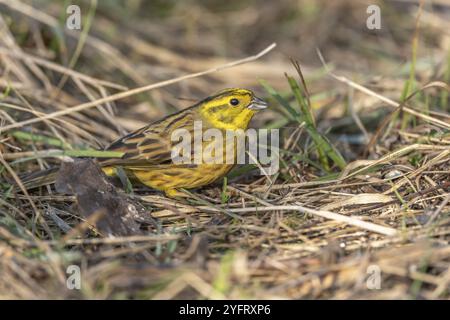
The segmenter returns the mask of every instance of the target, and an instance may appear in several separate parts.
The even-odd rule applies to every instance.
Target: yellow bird
[[[184,195],[176,189],[182,188],[189,189],[207,185],[226,175],[235,164],[225,161],[230,151],[235,155],[242,150],[236,150],[236,140],[228,141],[226,131],[233,131],[246,130],[250,121],[257,111],[266,108],[267,104],[262,100],[256,97],[251,90],[237,88],[233,88],[224,90],[209,97],[188,108],[159,120],[118,139],[104,150],[122,152],[123,156],[119,158],[99,159],[99,163],[106,174],[112,176],[116,174],[116,167],[121,166],[130,178],[135,179],[152,188],[164,191],[169,198]],[[173,141],[172,136],[175,131],[180,129],[193,138],[196,134],[195,130],[196,123],[200,123],[202,132],[209,129],[217,129],[222,133],[223,139],[217,147],[207,157],[223,153],[223,162],[219,163],[209,161],[185,163],[174,163],[172,151],[178,141]],[[54,182],[57,170],[52,170],[53,172],[24,179],[24,184],[27,188],[31,188]],[[192,139],[191,155],[187,158],[194,159],[199,152],[203,158],[207,143],[203,141],[201,150],[197,152]],[[213,141],[209,143],[218,143],[219,141]]]

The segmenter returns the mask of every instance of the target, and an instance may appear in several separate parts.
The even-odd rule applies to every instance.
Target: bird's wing
[[[146,126],[131,133],[113,142],[106,150],[111,151],[123,152],[125,154],[120,158],[112,158],[104,160],[100,163],[104,166],[122,165],[128,167],[145,167],[151,165],[158,165],[172,163],[171,154],[173,144],[171,140],[171,136],[174,130],[183,128],[189,131],[193,131],[194,115],[193,110],[187,109],[178,113],[169,116],[161,120]]]

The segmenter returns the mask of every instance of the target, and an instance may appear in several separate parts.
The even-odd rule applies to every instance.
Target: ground
[[[266,1],[91,1],[71,1],[80,7],[82,30],[70,30],[66,21],[74,13],[66,10],[67,1],[0,1],[0,174],[0,299],[70,298],[89,299],[219,299],[448,299],[450,282],[450,117],[449,96],[450,62],[449,5],[443,1]],[[269,103],[269,109],[256,115],[251,127],[280,129],[280,169],[274,176],[261,175],[255,166],[239,166],[215,184],[191,191],[192,198],[176,200],[124,178],[116,182],[103,176],[95,161],[85,160],[106,154],[99,150],[126,133],[190,105],[211,94],[228,87],[250,88]],[[28,173],[63,165],[56,185],[27,190],[20,182]],[[367,20],[374,13],[367,8],[375,3],[380,10],[380,28],[368,29]],[[148,86],[137,93],[131,90]]]

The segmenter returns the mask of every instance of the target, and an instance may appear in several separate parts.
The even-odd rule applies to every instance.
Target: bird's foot
[[[178,199],[183,198],[189,198],[191,197],[187,194],[183,192],[176,189],[166,189],[164,191],[167,197],[172,198]]]

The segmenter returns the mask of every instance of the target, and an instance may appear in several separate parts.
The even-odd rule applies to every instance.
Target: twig
[[[205,75],[256,60],[263,56],[276,47],[275,43],[272,44],[257,54],[246,58],[235,61],[203,71],[186,75],[145,86],[118,93],[90,102],[81,104],[73,107],[48,114],[39,118],[35,118],[8,125],[2,128],[4,132],[11,129],[20,127],[34,123],[40,122],[47,119],[53,119],[65,115],[77,112],[109,102],[121,99],[147,91],[166,86],[185,80]]]
[[[379,225],[369,222],[364,221],[357,218],[351,217],[346,216],[328,211],[311,209],[298,205],[285,205],[281,206],[254,207],[244,208],[228,209],[228,211],[237,213],[250,212],[254,212],[282,210],[292,210],[314,215],[324,218],[332,220],[349,224],[360,228],[379,233],[384,235],[391,236],[397,235],[398,231],[392,228]],[[215,211],[218,209],[209,208]]]
[[[450,199],[450,193],[449,193],[439,206],[433,213],[425,225],[425,227],[429,227],[437,217],[446,205],[449,203]]]
[[[402,105],[395,101],[373,91],[357,83],[356,83],[345,77],[334,74],[327,65],[319,49],[317,49],[317,53],[325,69],[331,77],[352,87],[371,96],[375,97],[393,107],[398,108]],[[448,123],[419,112],[413,109],[403,105],[402,110],[405,112],[423,119],[424,120],[435,124],[447,129],[450,129],[450,124]],[[450,87],[446,84],[442,82],[433,82],[426,85],[417,92],[433,86],[437,86],[449,91],[450,91]]]
[[[124,86],[107,81],[95,78],[87,75],[65,67],[56,63],[22,52],[17,52],[9,50],[5,48],[1,47],[0,50],[0,54],[3,55],[13,56],[14,58],[26,61],[30,60],[38,65],[42,66],[48,69],[64,74],[66,74],[74,78],[78,78],[92,85],[98,85],[108,87],[119,90],[128,90],[127,86]],[[17,85],[14,86],[17,87]]]

